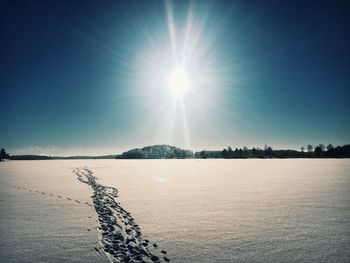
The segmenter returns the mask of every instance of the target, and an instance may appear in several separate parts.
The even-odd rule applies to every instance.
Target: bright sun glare
[[[173,96],[178,98],[182,96],[190,87],[190,79],[189,79],[187,71],[182,67],[178,67],[170,73],[167,79],[167,81],[170,91]]]

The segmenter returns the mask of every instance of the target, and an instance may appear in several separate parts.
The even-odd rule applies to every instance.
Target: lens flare
[[[128,78],[120,78],[126,81],[124,86],[128,88],[127,94],[132,101],[134,106],[131,110],[135,110],[135,117],[147,125],[140,126],[136,130],[144,137],[152,126],[152,140],[175,144],[188,148],[192,148],[192,138],[194,134],[207,132],[209,127],[216,129],[217,125],[213,128],[213,122],[221,122],[225,113],[223,105],[233,98],[227,95],[226,89],[232,87],[233,72],[229,62],[231,57],[222,57],[224,49],[221,45],[227,45],[219,41],[225,25],[225,19],[221,20],[216,18],[210,4],[198,5],[194,2],[187,5],[177,4],[173,1],[165,1],[164,15],[155,17],[151,24],[141,23],[138,32],[145,32],[139,37],[140,42],[135,45],[136,49],[133,57],[133,63],[129,65],[127,69]],[[140,108],[143,115],[136,114]],[[222,131],[217,129],[217,133],[221,136]],[[212,135],[208,131],[208,136]]]
[[[182,96],[190,87],[190,80],[187,72],[185,68],[183,67],[179,67],[172,71],[168,77],[167,81],[170,91],[173,96],[178,98]]]

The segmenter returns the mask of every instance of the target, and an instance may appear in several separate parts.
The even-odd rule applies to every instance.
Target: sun
[[[172,71],[169,75],[167,79],[167,83],[170,91],[173,96],[177,98],[179,98],[183,96],[190,88],[191,84],[190,79],[186,70],[184,67],[178,67]]]

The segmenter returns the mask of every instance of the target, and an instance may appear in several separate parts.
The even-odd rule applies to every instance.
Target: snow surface
[[[157,245],[157,251],[165,250],[171,262],[342,262],[346,262],[350,256],[350,159],[251,160],[80,160],[34,161],[15,161],[0,163],[0,256],[2,262],[109,262],[100,243],[98,216],[91,196],[95,193],[90,186],[79,181],[73,170],[85,168],[92,172],[99,184],[119,190],[116,202],[130,214],[142,231],[142,237]]]

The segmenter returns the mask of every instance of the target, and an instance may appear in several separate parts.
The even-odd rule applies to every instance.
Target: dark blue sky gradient
[[[145,95],[133,84],[138,65],[136,61],[140,53],[151,45],[157,47],[157,40],[168,37],[165,1],[2,1],[0,11],[1,48],[0,53],[0,69],[1,109],[0,128],[1,146],[15,153],[40,153],[50,151],[57,154],[104,153],[119,152],[128,148],[156,143],[172,143],[181,147],[189,147],[180,135],[168,142],[160,132],[155,134],[153,122],[147,122],[147,107],[141,103]],[[217,112],[213,112],[213,121],[201,121],[201,127],[195,125],[197,116],[190,116],[191,147],[195,149],[251,146],[262,147],[265,143],[277,148],[298,148],[302,145],[319,143],[341,145],[350,142],[350,4],[346,1],[199,1],[190,2],[197,12],[197,20],[202,21],[205,32],[215,31],[215,37],[211,51],[219,58],[215,64],[225,78],[226,86],[217,88],[225,99]],[[185,25],[189,1],[173,1],[176,25]]]

